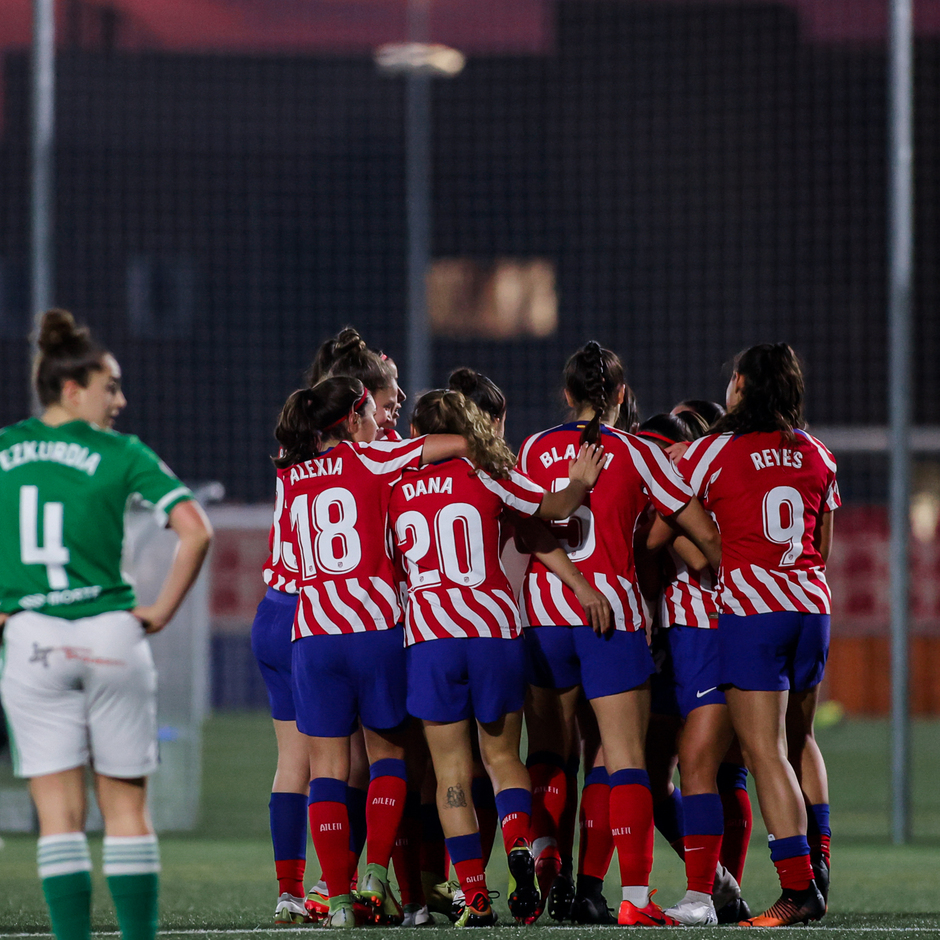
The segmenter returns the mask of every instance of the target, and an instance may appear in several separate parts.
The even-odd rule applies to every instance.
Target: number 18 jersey
[[[391,488],[405,468],[420,466],[424,437],[398,442],[359,444],[345,441],[312,459],[289,467],[278,476],[284,482],[284,507],[290,528],[281,527],[281,556],[294,558],[300,595],[294,626],[294,639],[314,635],[334,635],[390,629],[400,622],[401,614],[390,550],[386,538],[386,520]]]
[[[830,614],[831,597],[825,576],[825,563],[814,542],[823,514],[842,505],[836,481],[836,460],[823,444],[804,431],[796,431],[794,440],[788,441],[780,432],[708,435],[694,442],[679,463],[679,469],[706,509],[712,514],[721,533],[720,610],[740,616],[782,611]]]
[[[605,468],[584,502],[569,519],[551,524],[557,539],[581,572],[611,602],[617,630],[636,631],[645,628],[646,617],[636,581],[633,541],[636,524],[650,502],[665,515],[672,515],[684,507],[693,495],[659,447],[634,436],[603,426],[601,442],[606,450]],[[568,485],[568,464],[576,456],[585,422],[570,422],[526,439],[519,454],[519,469],[545,488],[556,492]],[[523,584],[523,610],[529,626],[586,625],[585,613],[568,587],[534,558],[530,562]]]

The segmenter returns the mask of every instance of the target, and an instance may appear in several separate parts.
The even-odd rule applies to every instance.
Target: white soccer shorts
[[[15,774],[20,777],[35,777],[90,764],[98,774],[119,778],[137,778],[151,773],[157,768],[156,670],[143,626],[129,611],[115,611],[73,621],[26,611],[11,616],[4,627],[0,694],[10,730]]]

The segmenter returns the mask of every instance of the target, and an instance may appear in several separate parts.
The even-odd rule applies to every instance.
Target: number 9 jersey
[[[714,519],[721,533],[722,551],[719,593],[721,611],[739,616],[785,611],[829,615],[832,599],[825,577],[825,562],[815,543],[822,515],[842,505],[836,481],[836,460],[823,444],[800,429],[790,441],[780,432],[708,435],[694,442],[679,463],[679,470]]]
[[[601,425],[601,442],[606,451],[605,469],[582,505],[569,519],[550,524],[554,534],[572,562],[611,604],[617,630],[637,631],[645,628],[646,617],[636,581],[633,541],[636,525],[650,502],[667,517],[673,515],[691,501],[692,493],[660,448],[635,436]],[[571,422],[531,436],[522,444],[517,469],[547,489],[557,491],[568,485],[568,463],[577,456],[580,436],[587,422]],[[529,564],[522,591],[523,610],[528,626],[583,625],[588,622],[572,591],[533,557]]]

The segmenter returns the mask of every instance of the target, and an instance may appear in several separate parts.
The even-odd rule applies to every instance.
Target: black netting
[[[439,384],[453,365],[468,364],[490,374],[508,392],[511,442],[562,417],[559,372],[568,353],[592,336],[620,351],[645,415],[667,408],[681,398],[723,396],[722,362],[752,341],[788,339],[808,364],[809,416],[818,425],[886,422],[886,58],[883,44],[817,39],[787,3],[647,3],[562,0],[550,6],[555,42],[544,54],[473,54],[460,77],[435,83],[433,97],[433,257],[546,259],[554,266],[559,318],[556,333],[543,339],[434,339],[432,380]],[[186,479],[220,478],[237,501],[271,498],[271,429],[281,403],[300,378],[319,340],[349,322],[405,367],[406,248],[402,80],[381,77],[368,55],[179,54],[151,49],[141,34],[133,51],[106,50],[93,40],[59,53],[56,162],[56,299],[96,327],[124,364],[130,406],[119,426],[139,433]],[[0,347],[3,352],[1,425],[27,412],[28,59],[13,51],[3,59],[4,100],[0,168]],[[917,44],[917,422],[940,422],[938,355],[938,130],[940,41],[924,38]],[[861,456],[845,464],[847,496],[883,498],[885,459]]]

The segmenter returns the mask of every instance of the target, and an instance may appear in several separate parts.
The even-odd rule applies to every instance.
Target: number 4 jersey
[[[161,524],[175,505],[193,495],[152,451],[137,438],[75,420],[54,428],[33,417],[0,431],[0,604],[2,612],[29,610],[66,619],[76,619],[136,606],[134,592],[121,573],[125,510],[129,497],[136,494],[152,505]]]
[[[836,482],[836,460],[820,442],[802,430],[789,442],[780,432],[708,435],[694,442],[679,463],[679,469],[705,507],[713,515],[721,533],[720,610],[740,616],[780,611],[794,611],[818,614],[830,614],[830,595],[825,576],[825,563],[815,544],[822,515],[842,505]]]

